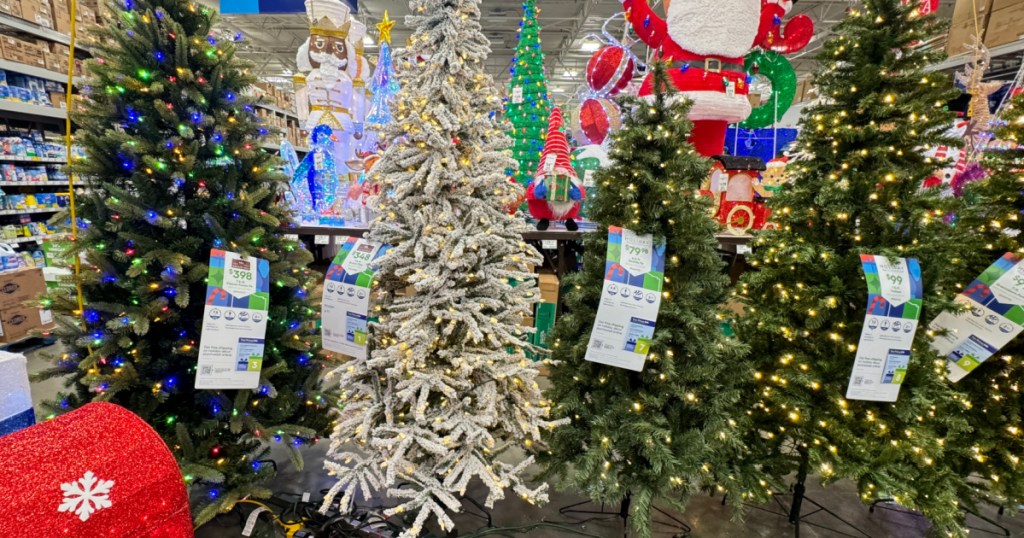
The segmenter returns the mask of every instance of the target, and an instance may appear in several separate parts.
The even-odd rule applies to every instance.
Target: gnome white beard
[[[668,34],[682,49],[701,55],[712,55],[732,58],[745,56],[751,48],[756,37],[760,22],[761,0],[674,0],[669,5],[667,15]]]
[[[550,202],[549,200],[548,205],[555,220],[559,220],[570,213],[578,202],[573,201],[563,202]]]

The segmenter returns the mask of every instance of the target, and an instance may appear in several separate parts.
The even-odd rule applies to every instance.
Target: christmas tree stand
[[[809,467],[809,454],[806,448],[797,448],[800,458],[797,476],[797,480],[788,493],[773,493],[773,500],[781,511],[755,506],[753,508],[774,514],[788,517],[788,521],[794,526],[794,537],[799,538],[801,525],[804,524],[827,530],[839,536],[845,536],[855,538],[871,538],[871,536],[833,511],[806,495],[806,483]],[[850,529],[856,533],[844,532],[832,527],[804,520],[819,513],[823,513],[842,524],[845,528]],[[805,504],[813,505],[814,509],[806,513],[802,512]],[[781,497],[793,497],[788,507]]]
[[[612,516],[621,519],[624,530],[623,537],[628,538],[629,511],[631,502],[631,495],[627,493],[621,502],[618,511],[605,510],[605,504],[601,503],[599,510],[586,510],[580,508],[594,503],[586,501],[569,505],[559,509],[559,514],[570,517],[575,515],[594,516],[573,523],[580,523],[603,519],[608,519],[599,516]],[[687,538],[692,532],[692,528],[686,523],[657,507],[651,509],[671,521],[663,521],[653,520],[653,523],[675,530],[673,538]]]
[[[1011,536],[1011,531],[991,518],[984,516],[962,505],[959,508],[966,513],[999,530],[991,530],[975,526],[967,525],[967,528],[973,530],[984,533],[999,536]],[[874,500],[869,508],[869,512],[874,513],[876,509],[880,509],[899,513],[908,514],[923,518],[925,517],[919,512],[903,508],[894,499],[888,498]],[[1000,506],[998,512],[999,515],[1003,515],[1005,508]]]

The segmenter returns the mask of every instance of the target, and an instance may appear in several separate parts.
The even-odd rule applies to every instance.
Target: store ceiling
[[[550,87],[556,102],[571,99],[584,82],[583,73],[591,52],[584,50],[586,42],[595,43],[588,35],[600,35],[602,23],[623,10],[617,0],[540,0],[543,49],[546,54],[546,64]],[[287,84],[295,67],[296,50],[308,36],[308,23],[305,14],[289,15],[265,15],[223,16],[221,24],[230,32],[242,32],[245,36],[243,55],[256,64],[258,74],[264,78]],[[509,67],[517,43],[516,32],[523,12],[520,0],[484,0],[482,4],[482,23],[486,36],[492,41],[492,53],[487,64],[488,71],[504,86],[509,77]],[[815,40],[803,51],[790,57],[799,75],[809,74],[815,67],[814,56],[833,26],[843,17],[845,10],[858,2],[848,0],[798,0],[791,15],[807,14],[816,22]],[[407,0],[359,0],[359,12],[356,16],[367,24],[375,44],[367,43],[367,56],[372,59],[376,53],[376,25],[386,9],[397,22],[392,32],[393,42],[399,47],[411,33],[404,23],[404,16],[409,12]],[[621,17],[608,26],[615,37],[622,37],[623,24]],[[949,17],[954,0],[942,0],[941,14]],[[648,51],[643,44],[637,44],[633,49],[638,56],[644,58]],[[219,8],[219,0],[201,0],[212,7]]]

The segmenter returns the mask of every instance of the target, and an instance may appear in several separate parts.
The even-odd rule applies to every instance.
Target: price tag
[[[547,250],[553,250],[557,249],[557,240],[542,240],[542,249]]]
[[[296,234],[285,234],[283,239],[290,241],[299,241],[299,236]]]
[[[318,151],[314,153],[314,170],[320,171],[324,169],[325,163],[325,157],[323,152]]]
[[[309,502],[310,498],[310,492],[306,491],[307,492],[303,492],[301,502],[305,503]]]
[[[725,83],[726,95],[730,97],[734,97],[736,93],[736,82],[726,80]]]
[[[244,527],[241,534],[242,536],[247,537],[251,536],[253,532],[258,519],[259,515],[264,512],[269,512],[268,508],[260,507],[250,513],[247,519]]]
[[[750,254],[752,251],[751,247],[748,245],[739,244],[741,245],[737,245],[736,249],[736,253],[739,255],[743,255]]]
[[[593,187],[595,184],[594,178],[595,170],[586,170],[584,173],[583,183],[585,187]]]
[[[512,89],[511,102],[514,104],[519,104],[523,102],[523,89],[520,85]]]
[[[548,154],[545,159],[543,168],[545,172],[550,173],[554,171],[556,164],[557,157],[553,154]]]
[[[375,259],[377,252],[381,246],[380,243],[371,241],[364,239],[359,239],[341,265],[343,270],[349,274],[355,274],[365,272],[370,266],[371,262]]]
[[[314,239],[314,245],[330,245],[330,236],[326,235],[316,235]]]
[[[223,289],[235,297],[240,298],[248,297],[256,292],[255,266],[251,260],[243,258],[235,253],[227,252],[225,258]]]

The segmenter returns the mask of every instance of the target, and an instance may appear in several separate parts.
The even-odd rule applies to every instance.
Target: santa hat
[[[563,120],[560,108],[554,107],[550,115],[548,133],[545,142],[540,161],[535,177],[539,179],[544,179],[550,174],[568,175],[578,180],[570,159],[569,147],[566,136],[562,129]]]
[[[785,168],[788,163],[788,157],[782,156],[783,157],[778,157],[771,160],[765,165],[770,169],[775,168]]]

